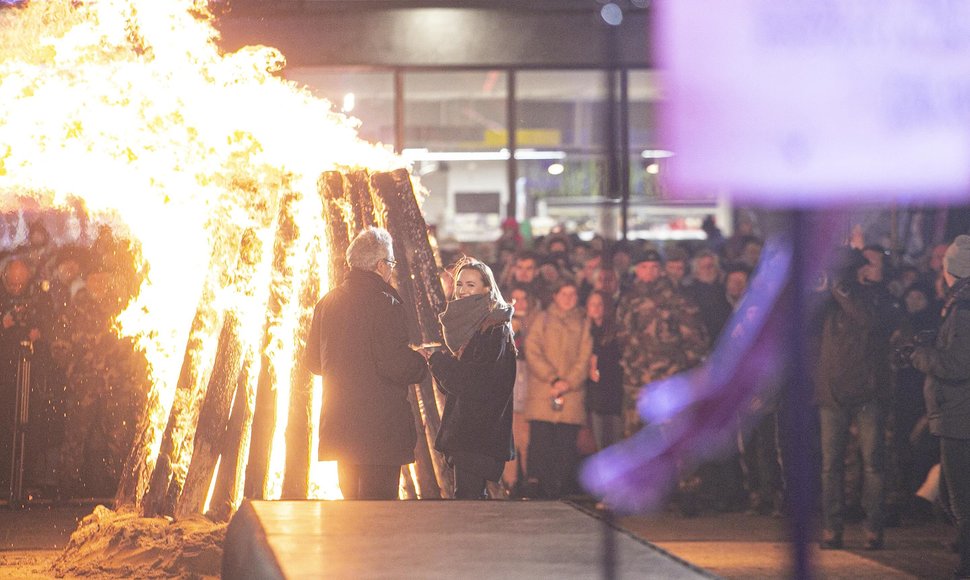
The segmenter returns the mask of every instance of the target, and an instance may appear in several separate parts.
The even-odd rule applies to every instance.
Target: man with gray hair
[[[323,393],[318,456],[321,461],[336,460],[340,489],[345,499],[394,499],[398,497],[400,466],[413,462],[417,432],[408,399],[408,385],[422,381],[427,371],[426,359],[409,347],[404,308],[401,297],[390,284],[395,264],[391,236],[385,229],[368,228],[359,233],[347,248],[346,259],[351,269],[343,283],[328,293],[316,306],[307,343],[306,364],[310,371],[323,376]]]
[[[957,545],[960,556],[959,565],[953,578],[970,578],[970,235],[959,235],[947,249],[943,259],[943,276],[948,289],[943,308],[943,320],[934,344],[915,348],[911,358],[913,367],[927,375],[924,390],[930,432],[940,439],[942,480],[941,497],[945,510],[957,526]]]

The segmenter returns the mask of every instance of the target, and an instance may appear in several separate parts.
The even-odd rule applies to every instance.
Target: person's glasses
[[[396,267],[397,263],[397,260],[387,259],[382,260],[389,265],[392,269]]]

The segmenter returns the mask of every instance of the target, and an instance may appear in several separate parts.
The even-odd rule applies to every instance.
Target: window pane
[[[497,151],[507,146],[506,119],[507,75],[502,71],[408,73],[404,75],[405,126],[405,148],[426,148],[433,151]]]
[[[403,90],[405,139],[403,154],[414,163],[414,171],[431,194],[422,206],[426,219],[436,226],[439,240],[455,239],[460,241],[493,240],[499,236],[500,222],[506,214],[508,201],[507,74],[501,71],[463,71],[459,72],[405,72]]]
[[[358,132],[361,138],[373,143],[383,143],[393,147],[394,143],[394,88],[393,74],[388,72],[355,72],[319,67],[300,67],[292,69],[285,69],[286,78],[300,84],[305,84],[315,96],[329,100],[333,105],[334,111],[341,111],[362,121]]]
[[[517,171],[518,179],[517,216],[529,219],[536,234],[543,234],[554,224],[563,223],[578,231],[603,231],[603,197],[610,196],[607,157],[609,135],[608,126],[609,73],[597,70],[575,71],[521,71],[516,74],[516,103]]]

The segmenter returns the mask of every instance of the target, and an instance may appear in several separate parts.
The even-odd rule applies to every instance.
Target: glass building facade
[[[731,229],[729,208],[712,191],[709,200],[685,204],[666,199],[663,184],[664,151],[657,135],[657,108],[663,97],[662,76],[649,63],[646,19],[625,22],[626,29],[604,25],[590,2],[566,0],[556,3],[529,2],[449,9],[426,2],[276,2],[277,12],[260,7],[259,19],[242,28],[227,27],[231,37],[240,30],[281,42],[289,63],[281,74],[333,103],[334,108],[360,120],[360,137],[400,152],[430,194],[423,209],[442,240],[477,241],[496,239],[502,222],[511,217],[541,235],[557,224],[589,236],[671,239],[703,238],[700,225],[705,215],[713,215],[726,234]],[[234,23],[246,22],[245,3]],[[326,37],[320,28],[329,26],[335,33]]]

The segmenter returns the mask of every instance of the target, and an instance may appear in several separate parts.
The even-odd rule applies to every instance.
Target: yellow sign
[[[515,132],[516,138],[516,148],[531,147],[557,147],[561,146],[561,131],[554,129],[520,129]],[[484,136],[484,146],[487,148],[508,146],[508,132],[505,130],[486,130]]]

